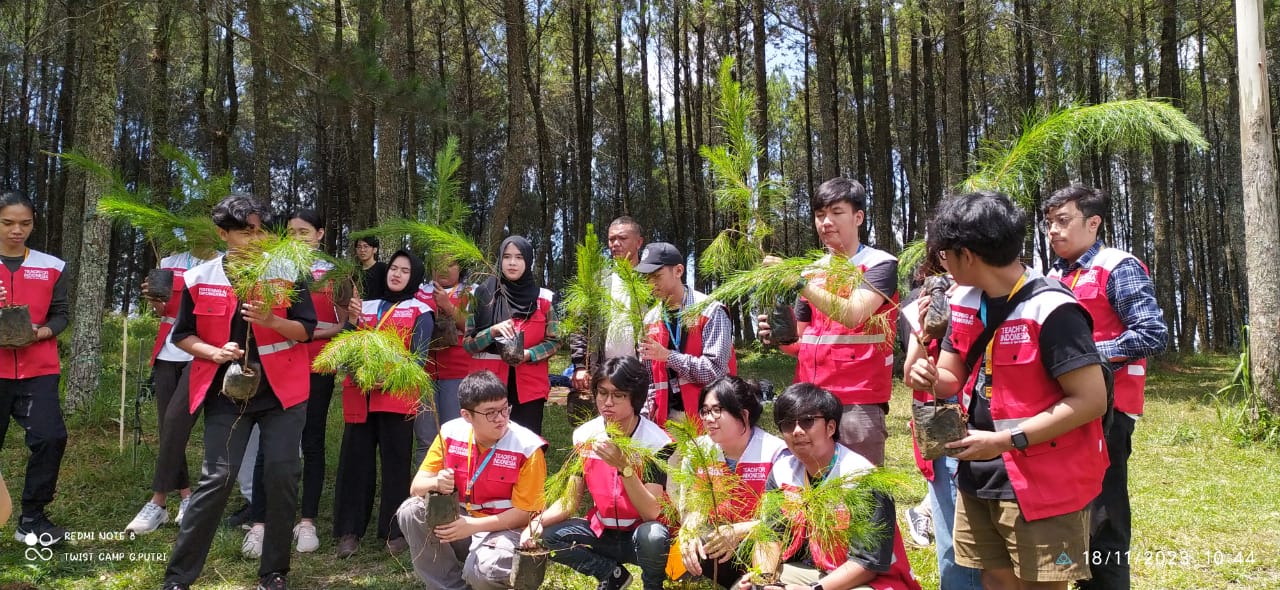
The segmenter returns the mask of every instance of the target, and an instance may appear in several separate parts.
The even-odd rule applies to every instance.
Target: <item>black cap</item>
[[[645,246],[640,254],[640,260],[635,269],[639,274],[650,274],[665,266],[672,266],[685,263],[685,259],[678,249],[672,244],[664,242],[655,242]]]

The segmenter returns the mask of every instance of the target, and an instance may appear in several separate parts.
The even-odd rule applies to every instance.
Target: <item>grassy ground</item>
[[[1148,410],[1135,431],[1135,454],[1130,464],[1134,516],[1134,588],[1280,588],[1280,505],[1274,493],[1280,486],[1280,456],[1272,449],[1235,446],[1220,425],[1206,395],[1230,377],[1231,359],[1214,357],[1197,357],[1155,368],[1148,386]],[[11,539],[13,520],[0,530],[0,588],[97,589],[158,588],[177,530],[171,523],[152,534],[135,539],[119,538],[119,533],[146,499],[155,452],[154,408],[143,406],[144,435],[141,446],[119,452],[112,399],[106,399],[84,416],[72,420],[70,442],[55,503],[48,508],[53,518],[82,537],[72,546],[56,548],[47,560]],[[332,489],[323,497],[320,522],[323,544],[319,553],[294,556],[290,579],[294,588],[395,589],[418,586],[408,560],[389,557],[370,533],[356,557],[342,561],[333,558],[334,542],[325,530],[331,523]],[[202,588],[233,589],[252,587],[257,564],[240,556],[241,531],[220,531],[199,584]],[[890,414],[889,467],[913,473],[906,422],[909,396],[899,391]],[[20,495],[27,454],[19,428],[12,427],[0,455],[0,467],[16,500]],[[783,357],[748,354],[742,360],[741,373],[783,385],[790,382],[793,363]],[[549,407],[546,432],[554,450],[549,462],[556,466],[570,435],[562,407]],[[937,588],[933,551],[928,548],[908,550],[913,567],[925,588]],[[594,582],[559,566],[552,566],[545,588],[594,588]],[[332,480],[341,433],[341,414],[335,407],[330,411],[329,476]],[[923,480],[916,478],[909,496],[899,504],[900,513],[924,494]],[[199,443],[188,448],[192,466],[198,466]],[[202,435],[198,426],[193,441]]]

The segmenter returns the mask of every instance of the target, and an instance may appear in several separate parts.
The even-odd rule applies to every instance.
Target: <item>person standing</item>
[[[1127,252],[1104,245],[1099,234],[1110,203],[1104,191],[1074,184],[1054,192],[1043,206],[1051,248],[1057,257],[1048,275],[1067,284],[1093,320],[1093,338],[1099,351],[1114,368],[1114,418],[1105,438],[1110,462],[1103,480],[1101,493],[1091,505],[1090,555],[1127,556],[1132,536],[1127,463],[1132,450],[1132,433],[1143,411],[1146,359],[1164,351],[1169,334],[1146,265]],[[1084,589],[1126,589],[1130,587],[1130,563],[1123,559],[1089,559],[1092,578],[1078,583]]]
[[[238,470],[253,426],[259,425],[264,464],[263,486],[253,494],[262,493],[266,504],[264,535],[258,572],[260,589],[279,590],[286,588],[291,555],[291,529],[296,511],[301,436],[306,420],[309,377],[309,355],[304,343],[313,336],[317,319],[306,283],[293,283],[296,296],[291,302],[240,301],[228,279],[225,266],[227,257],[235,257],[265,236],[266,209],[247,195],[233,194],[215,206],[212,216],[219,235],[227,243],[227,254],[186,271],[186,289],[171,338],[177,346],[195,357],[188,374],[189,410],[193,415],[204,405],[204,462],[202,475],[184,518],[164,576],[164,590],[186,590],[203,569]],[[261,368],[257,388],[247,400],[239,401],[218,393],[230,363],[242,359]],[[269,277],[273,280],[296,281],[305,270],[296,268],[296,276]],[[243,351],[240,346],[252,334],[252,346]]]
[[[185,287],[184,272],[208,260],[210,255],[198,257],[189,251],[164,257],[157,267],[173,272],[172,291],[166,300],[150,297],[147,282],[143,283],[142,292],[153,311],[161,317],[152,355],[152,387],[156,398],[159,444],[152,484],[153,496],[126,527],[126,531],[141,534],[152,532],[167,521],[166,498],[169,493],[177,491],[181,498],[175,521],[180,523],[189,505],[191,491],[186,449],[195,418],[188,410],[189,401],[186,387],[178,387],[190,367],[191,355],[177,347],[169,337],[176,321]]]
[[[356,240],[354,248],[357,262],[360,267],[360,285],[362,297],[369,300],[381,299],[385,285],[385,278],[387,271],[387,265],[379,259],[380,247],[380,240],[375,236],[366,236]]]
[[[338,539],[337,556],[343,559],[355,554],[368,526],[375,497],[375,488],[380,488],[381,500],[377,521],[377,537],[384,540],[389,552],[396,556],[408,547],[393,514],[409,493],[413,436],[413,418],[419,408],[418,393],[376,390],[363,392],[349,375],[344,382],[342,396],[345,425],[340,451],[334,498],[334,536]],[[425,274],[424,264],[408,251],[399,250],[389,260],[383,299],[363,301],[354,297],[349,304],[349,314],[356,326],[391,328],[404,335],[404,345],[415,354],[425,353],[431,340],[435,318],[430,308],[415,297]],[[378,481],[378,459],[381,463],[381,486]]]
[[[461,416],[458,389],[464,377],[472,372],[473,358],[462,345],[466,327],[466,309],[475,289],[463,282],[463,272],[457,262],[451,262],[436,269],[431,280],[423,283],[416,297],[433,309],[436,321],[427,369],[434,383],[434,404],[429,408],[423,408],[415,418],[414,430],[416,441],[414,464],[420,466],[430,446],[438,434],[436,426]]]
[[[488,369],[506,383],[512,408],[511,420],[541,436],[544,409],[550,390],[548,362],[559,348],[559,324],[553,316],[555,305],[552,291],[540,287],[531,269],[533,254],[532,242],[521,236],[511,236],[501,241],[499,275],[487,279],[476,288],[476,312],[469,316],[463,346],[474,358],[473,370]],[[514,351],[514,358],[500,354],[507,343],[520,341],[522,337],[523,351]]]
[[[1087,312],[1058,280],[1047,279],[1019,261],[1027,230],[1025,214],[1001,193],[981,191],[961,195],[944,202],[929,225],[927,245],[944,263],[959,286],[950,297],[951,321],[937,363],[921,357],[908,368],[907,385],[943,398],[958,394],[968,413],[968,435],[945,446],[959,450],[954,540],[956,564],[982,570],[983,587],[1065,589],[1072,580],[1088,579],[1089,505],[1099,494],[1108,460],[1101,420],[1107,409],[1107,387]]]
[[[21,501],[21,512],[14,535],[20,542],[32,534],[42,546],[63,542],[66,530],[50,521],[44,509],[53,501],[68,436],[59,398],[60,364],[56,337],[68,326],[69,310],[68,286],[64,278],[65,262],[51,255],[28,248],[26,243],[35,225],[35,207],[31,201],[15,191],[0,192],[0,300],[5,307],[25,305],[30,315],[30,343],[0,352],[0,427],[0,445],[13,419],[24,429],[26,446],[30,449]]]
[[[842,443],[877,466],[884,464],[884,448],[888,433],[885,421],[892,390],[893,334],[897,316],[897,259],[888,253],[866,245],[861,239],[860,232],[866,217],[866,192],[860,183],[846,178],[835,178],[820,184],[813,206],[815,227],[828,253],[801,283],[796,310],[797,326],[801,336],[797,343],[778,346],[783,353],[798,357],[795,381],[813,383],[835,395],[844,406],[840,426]],[[832,292],[826,285],[827,272],[824,268],[832,257],[844,257],[862,273],[861,283]],[[772,343],[766,315],[758,317],[758,335],[764,344]],[[763,266],[775,265],[781,259],[770,256],[764,259]],[[885,322],[875,322],[873,316],[884,316]]]
[[[294,528],[295,548],[300,553],[315,552],[320,546],[315,524],[325,479],[326,465],[326,436],[328,415],[335,384],[335,375],[311,371],[306,422],[302,434],[303,471],[299,522]],[[307,343],[309,360],[313,361],[330,339],[339,333],[348,318],[348,308],[337,303],[333,284],[326,284],[321,288],[310,289],[313,306],[316,312],[317,322],[311,341]],[[289,235],[320,251],[325,234],[325,223],[318,213],[311,209],[300,209],[292,214],[288,222]],[[317,260],[309,271],[312,286],[321,285],[327,273],[334,269],[332,264],[323,260]]]
[[[573,389],[580,391],[589,391],[591,378],[588,366],[594,367],[604,359],[636,354],[635,336],[631,324],[623,314],[610,314],[603,350],[589,351],[586,337],[576,333],[570,337],[570,355],[574,370],[572,377]],[[644,241],[640,224],[629,216],[621,216],[612,221],[607,230],[607,242],[614,266],[626,260],[633,268],[639,264],[639,253]],[[615,307],[627,307],[630,303],[630,298],[622,281],[616,271],[612,271],[604,280]]]
[[[639,346],[639,357],[648,363],[651,373],[650,395],[644,413],[661,427],[668,421],[684,419],[687,412],[692,412],[696,421],[698,403],[703,387],[723,376],[736,374],[736,359],[733,348],[732,326],[724,306],[718,302],[711,305],[695,320],[684,319],[683,310],[706,299],[706,295],[684,285],[685,258],[674,245],[659,241],[644,248],[636,271],[646,275],[658,300],[658,304],[645,315],[647,334]]]

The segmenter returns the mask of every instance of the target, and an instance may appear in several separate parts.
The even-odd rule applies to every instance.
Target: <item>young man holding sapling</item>
[[[195,357],[182,385],[189,386],[189,410],[194,414],[203,404],[205,415],[203,472],[184,519],[164,577],[164,590],[185,590],[198,578],[209,553],[252,427],[259,425],[265,465],[262,491],[266,502],[265,533],[260,562],[258,589],[274,590],[286,589],[290,560],[291,532],[297,506],[297,491],[300,468],[299,451],[309,392],[309,354],[303,343],[310,339],[317,323],[314,305],[304,283],[296,281],[304,269],[295,269],[295,276],[269,278],[293,283],[296,296],[287,302],[239,301],[226,273],[226,258],[244,254],[253,244],[265,238],[266,209],[245,195],[231,195],[213,209],[213,219],[221,238],[227,243],[227,254],[186,271],[186,286],[172,338],[178,347]],[[241,403],[219,393],[229,365],[247,356],[247,361],[259,365],[262,374],[255,392]],[[240,349],[249,332],[253,334],[249,351]]]
[[[1106,384],[1087,313],[1064,286],[1023,265],[1019,259],[1027,230],[1025,216],[1006,195],[990,192],[962,194],[943,203],[928,227],[927,247],[941,258],[960,287],[952,294],[950,327],[937,362],[921,357],[908,368],[907,385],[943,398],[958,394],[968,410],[968,435],[945,446],[959,450],[954,544],[956,563],[981,570],[984,588],[1065,589],[1071,581],[1088,578],[1089,504],[1098,495],[1108,461],[1101,419],[1107,408]]]
[[[860,231],[866,217],[866,193],[861,184],[853,180],[837,177],[820,184],[813,205],[815,229],[828,253],[801,283],[796,308],[797,329],[801,335],[797,343],[779,346],[781,352],[798,357],[795,381],[813,383],[834,394],[843,406],[840,428],[843,444],[877,465],[883,465],[885,441],[888,435],[885,419],[892,390],[893,335],[897,314],[897,258],[862,242]],[[863,275],[860,283],[833,291],[828,288],[828,272],[824,267],[832,257],[843,257]],[[767,316],[759,316],[758,335],[764,344],[772,343]],[[768,266],[778,263],[780,259],[768,255],[761,264]],[[883,316],[885,321],[877,322],[875,316]]]
[[[1104,245],[1099,234],[1110,204],[1104,191],[1075,184],[1054,192],[1044,206],[1047,233],[1056,257],[1049,275],[1068,286],[1093,319],[1093,338],[1099,351],[1114,367],[1115,415],[1106,436],[1110,464],[1105,473],[1101,493],[1092,504],[1089,563],[1093,579],[1080,581],[1080,588],[1125,589],[1130,587],[1130,567],[1127,558],[1132,534],[1127,464],[1132,448],[1132,434],[1143,409],[1146,359],[1165,350],[1168,334],[1147,268],[1130,253]]]
[[[736,374],[736,360],[733,349],[732,326],[724,306],[718,303],[710,306],[693,322],[682,316],[685,309],[704,300],[707,296],[684,284],[685,258],[673,244],[658,242],[645,247],[635,270],[646,275],[658,300],[657,304],[645,317],[647,333],[639,346],[639,357],[648,363],[651,373],[650,395],[645,409],[647,417],[660,426],[664,426],[667,420],[685,419],[687,413],[696,421],[699,396],[705,386],[723,376]]]
[[[546,476],[543,438],[509,419],[511,410],[507,397],[507,388],[491,371],[481,370],[466,376],[458,387],[461,416],[442,425],[412,483],[409,496],[396,515],[409,547],[416,574],[432,590],[497,590],[510,587],[509,580],[522,529],[529,523],[531,516],[543,510],[543,488]],[[433,492],[456,495],[467,513],[451,523],[429,528],[427,494]]]

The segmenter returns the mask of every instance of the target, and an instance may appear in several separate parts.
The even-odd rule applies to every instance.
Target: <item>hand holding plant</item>
[[[468,538],[478,531],[478,527],[473,524],[468,517],[460,516],[457,519],[449,523],[435,527],[433,531],[439,541],[447,543]]]
[[[242,315],[247,323],[259,325],[265,328],[272,328],[276,323],[279,318],[272,311],[271,307],[265,302],[256,300],[242,303],[241,309]]]
[[[242,358],[244,354],[237,342],[228,342],[214,352],[209,360],[219,365]]]
[[[436,474],[436,479],[435,492],[442,494],[452,494],[455,488],[454,471],[451,469],[444,469]]]

